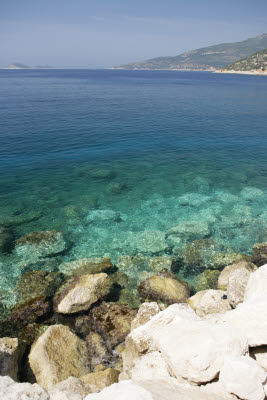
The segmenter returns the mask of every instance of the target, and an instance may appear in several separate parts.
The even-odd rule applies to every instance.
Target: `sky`
[[[49,65],[60,68],[103,68],[160,56],[174,56],[193,49],[221,43],[240,41],[267,32],[267,0],[120,0],[0,0],[0,66],[5,66],[13,62],[18,62],[28,65]]]

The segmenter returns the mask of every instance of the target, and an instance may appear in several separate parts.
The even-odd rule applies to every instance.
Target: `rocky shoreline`
[[[167,255],[148,258],[141,254],[133,256],[121,256],[115,266],[109,258],[85,258],[59,264],[57,271],[50,272],[40,269],[27,271],[21,274],[16,286],[17,302],[0,320],[0,397],[4,399],[64,400],[107,399],[114,395],[119,399],[165,399],[167,392],[170,399],[229,399],[260,400],[265,398],[267,339],[264,325],[267,302],[267,243],[256,244],[250,256],[233,253],[224,253],[216,240],[200,239],[188,243],[181,256]],[[15,252],[22,257],[29,254],[35,262],[43,258],[64,251],[67,243],[63,235],[55,230],[31,233],[16,240]],[[181,275],[181,270],[190,275],[190,270],[199,272],[196,278],[190,285]],[[172,230],[167,234],[174,235],[176,231]],[[138,274],[137,282],[132,278]]]

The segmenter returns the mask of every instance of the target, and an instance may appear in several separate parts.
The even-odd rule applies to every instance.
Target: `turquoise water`
[[[79,258],[109,255],[115,263],[121,254],[134,255],[140,253],[147,256],[172,255],[180,256],[186,243],[203,238],[217,239],[226,252],[250,253],[254,243],[267,240],[266,220],[267,176],[266,152],[267,144],[266,126],[267,77],[214,74],[202,72],[87,70],[14,71],[2,70],[0,76],[0,226],[6,227],[10,235],[10,246],[0,253],[2,299],[9,298],[20,274],[30,269],[43,268],[55,271],[61,262]],[[18,254],[14,252],[14,240],[26,234],[43,230],[60,230],[69,242],[68,250],[57,256],[33,261],[30,254]]]

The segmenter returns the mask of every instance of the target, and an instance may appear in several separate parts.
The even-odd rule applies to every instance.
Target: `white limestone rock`
[[[0,375],[3,376],[7,375],[16,381],[18,380],[18,369],[19,355],[20,349],[19,340],[16,338],[2,337],[4,338],[0,338]]]
[[[257,266],[250,262],[246,261],[237,261],[225,267],[220,274],[218,279],[217,288],[221,290],[227,290],[230,275],[235,271],[238,271],[245,270],[249,272],[253,272],[257,270],[258,268]]]
[[[258,347],[252,348],[250,350],[250,355],[257,361],[258,365],[262,367],[266,372],[267,370],[267,346],[262,346]]]
[[[24,383],[18,383],[13,381],[10,377],[6,376],[0,376],[0,399],[3,400],[50,400],[48,393],[39,385],[35,383],[36,384]]]
[[[230,304],[229,304],[228,300],[223,298],[226,293],[220,290],[208,289],[210,290],[205,290],[198,292],[193,296],[188,299],[188,303],[196,313],[198,315],[201,317],[207,314],[222,313],[231,310]]]
[[[250,277],[253,273],[252,273],[245,268],[241,268],[243,269],[237,269],[231,272],[229,276],[228,282],[227,295],[228,300],[231,306],[235,308],[236,306],[244,301],[244,296],[247,284]]]
[[[266,297],[267,295],[267,263],[259,268],[254,272],[250,275],[245,292],[244,299],[246,301],[250,300],[250,301],[259,297]]]
[[[74,377],[69,377],[68,379],[59,383],[55,385],[49,390],[50,400],[83,400],[88,394],[94,392],[89,384],[85,383],[78,379]]]
[[[126,339],[126,348],[123,353],[124,369],[124,376],[129,376],[131,368],[136,365],[136,361],[142,354],[156,351],[160,352],[164,358],[171,376],[184,379],[196,384],[199,384],[211,381],[217,377],[225,357],[228,355],[238,356],[247,354],[248,350],[247,341],[242,335],[226,323],[215,324],[207,321],[203,321],[191,310],[194,315],[188,310],[191,308],[182,307],[179,303],[176,307],[169,307],[152,318],[148,323],[133,330]]]
[[[136,316],[132,322],[131,325],[131,330],[132,330],[142,325],[143,325],[151,319],[154,315],[158,314],[161,310],[160,306],[155,302],[146,302],[148,303],[143,303],[140,307]]]
[[[265,398],[264,386],[263,385],[266,381],[266,372],[258,365],[256,361],[249,357],[231,357],[226,357],[220,373],[219,381],[227,392],[235,394],[239,398],[245,400],[264,400]]]
[[[196,388],[191,387],[188,385],[182,385],[163,380],[144,380],[135,382],[130,380],[119,382],[118,384],[114,384],[97,394],[90,394],[83,400],[109,400],[113,399],[120,400],[197,400],[226,400],[221,396],[214,394],[207,393]]]

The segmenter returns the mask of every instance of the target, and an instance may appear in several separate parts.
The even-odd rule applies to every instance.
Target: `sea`
[[[2,237],[2,250],[0,254],[0,300],[8,305],[15,302],[15,286],[21,274],[30,269],[56,270],[61,263],[87,257],[109,256],[115,265],[122,255],[134,256],[140,254],[147,257],[170,256],[181,258],[187,244],[202,239],[213,239],[227,252],[250,254],[255,243],[267,241],[267,164],[266,160],[267,140],[267,78],[263,76],[252,76],[183,71],[95,70],[52,70],[0,70],[0,229]],[[16,251],[16,240],[30,232],[61,231],[68,242],[67,250],[34,264],[30,259],[30,254],[19,255]]]

